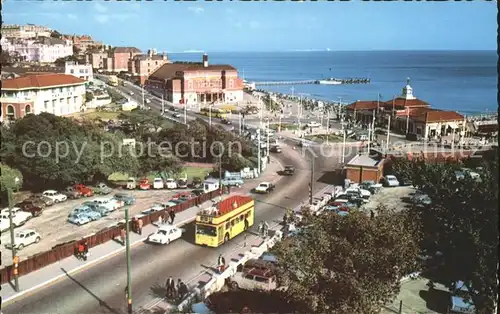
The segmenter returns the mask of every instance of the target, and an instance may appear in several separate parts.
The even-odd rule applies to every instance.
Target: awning
[[[447,126],[453,129],[457,129],[458,127],[458,125],[454,122],[449,122],[448,121]]]

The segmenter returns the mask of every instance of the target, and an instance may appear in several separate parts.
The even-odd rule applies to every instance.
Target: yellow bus
[[[200,114],[207,116],[211,116],[213,118],[217,118],[226,119],[227,117],[227,111],[223,109],[215,108],[211,108],[211,109],[207,107],[204,107],[200,109]]]
[[[108,84],[112,86],[117,86],[118,84],[118,78],[116,76],[112,75],[110,76],[109,77]]]
[[[200,211],[197,215],[195,225],[196,229],[195,236],[195,244],[213,247],[217,247],[233,238],[239,234],[245,231],[254,224],[254,215],[255,207],[254,200],[248,196],[236,195],[228,198],[222,201],[214,207]]]

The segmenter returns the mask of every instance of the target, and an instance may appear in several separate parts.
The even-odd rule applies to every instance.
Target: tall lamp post
[[[13,206],[13,194],[12,187],[7,187],[8,203],[10,229],[11,243],[11,250],[13,262],[13,270],[15,285],[15,291],[19,293],[19,281],[18,268],[19,258],[16,254],[14,231],[13,218],[12,212]],[[19,177],[15,177],[14,181],[14,185],[17,187],[20,181]]]
[[[129,233],[130,229],[129,224],[129,216],[128,207],[125,207],[125,216],[126,238],[126,248],[127,270],[127,302],[128,314],[132,314],[132,290],[131,283],[132,285],[131,278],[131,267],[130,246]]]

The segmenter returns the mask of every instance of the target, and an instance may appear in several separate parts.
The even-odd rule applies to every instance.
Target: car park
[[[67,200],[67,196],[54,190],[47,190],[43,192],[42,195],[51,199],[56,203],[63,202]]]
[[[92,197],[94,194],[93,190],[90,188],[82,184],[76,184],[75,186],[74,184],[74,188],[82,194],[82,196],[87,197]]]
[[[91,207],[84,205],[79,205],[73,209],[69,215],[69,216],[74,215],[83,215],[87,216],[90,220],[94,221],[100,219],[102,215],[95,211],[93,211]]]
[[[60,193],[62,193],[66,195],[68,199],[78,199],[82,197],[82,193],[81,193],[73,187],[71,186],[67,187]]]
[[[125,206],[126,205],[130,205],[135,204],[136,200],[137,199],[133,196],[125,193],[118,193],[114,195],[114,197],[115,199],[123,202]]]
[[[377,183],[374,181],[364,181],[358,186],[362,189],[364,189],[370,191],[371,194],[376,194],[382,188],[382,184]]]
[[[356,196],[357,198],[361,198],[367,201],[368,201],[371,195],[371,194],[368,190],[362,189],[358,187],[350,187],[345,190],[344,193]]]
[[[31,245],[31,244],[40,242],[41,238],[40,234],[39,234],[35,231],[31,229],[23,229],[25,230],[20,230],[15,232],[14,239],[14,248],[18,250],[22,250],[25,247]],[[8,249],[12,249],[12,243],[8,243],[4,246]]]
[[[80,213],[72,213],[68,216],[68,220],[69,222],[80,226],[85,224],[91,222],[91,219],[86,214]]]
[[[156,177],[158,178],[154,178],[153,183],[153,189],[162,189],[164,188],[164,184],[163,179]]]
[[[42,195],[43,194],[33,194],[29,196],[28,200],[32,200],[43,203],[46,206],[50,206],[54,205],[54,201],[51,199]]]
[[[179,186],[177,186],[177,182],[173,179],[167,179],[165,182],[167,190],[168,189],[175,189]]]
[[[148,179],[147,178],[143,178],[139,180],[139,189],[142,190],[147,190],[151,189],[151,185]]]
[[[105,207],[111,212],[119,208],[124,206],[124,202],[120,200],[115,199],[111,197],[101,197],[93,200],[93,202],[101,206],[103,206]]]
[[[162,244],[168,244],[173,241],[182,237],[183,229],[181,229],[177,227],[169,225],[164,225],[166,226],[161,226],[157,231],[153,233],[148,236],[147,241],[151,243]]]
[[[105,184],[103,183],[98,183],[93,189],[94,193],[97,194],[105,195],[110,194],[113,190]]]
[[[384,185],[387,187],[395,187],[400,185],[399,181],[397,179],[394,175],[385,175],[383,181],[384,179]]]
[[[35,217],[40,216],[45,206],[43,203],[41,203],[31,200],[26,200],[16,204],[17,205],[14,206],[19,208],[23,211],[31,213],[33,217]]]
[[[127,181],[126,188],[130,190],[136,189],[137,185],[135,178],[130,177],[130,178],[127,179]]]
[[[102,218],[103,217],[109,215],[110,212],[109,209],[96,203],[92,201],[87,201],[81,204],[84,206],[87,206],[91,208],[91,210],[100,214]]]

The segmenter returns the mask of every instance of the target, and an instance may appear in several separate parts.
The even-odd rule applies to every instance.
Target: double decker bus
[[[211,116],[213,118],[217,118],[226,119],[228,114],[227,110],[216,108],[212,108],[204,107],[200,109],[200,114],[207,116]]]
[[[196,229],[195,236],[195,244],[213,247],[217,247],[228,241],[246,230],[254,224],[254,215],[255,207],[254,200],[248,196],[236,195],[221,201],[213,207],[202,210],[197,215],[195,225]]]
[[[118,86],[118,78],[116,76],[112,75],[110,76],[109,76],[108,80],[108,84],[112,86]]]

